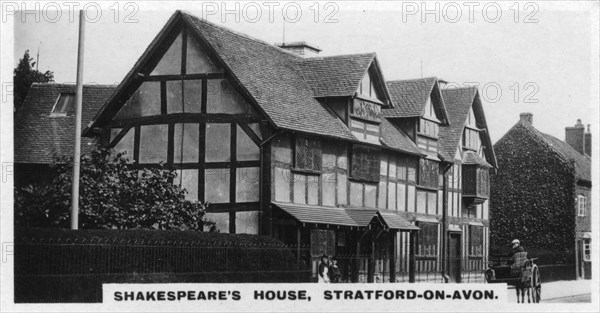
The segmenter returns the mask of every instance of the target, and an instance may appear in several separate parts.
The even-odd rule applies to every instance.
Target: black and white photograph
[[[0,299],[3,312],[135,311],[310,312],[488,312],[597,312],[599,308],[598,228],[599,48],[600,1],[497,1],[1,1],[0,210],[2,253]]]

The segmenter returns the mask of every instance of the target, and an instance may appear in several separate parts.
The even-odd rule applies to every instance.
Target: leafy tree
[[[16,108],[20,107],[23,102],[32,83],[37,82],[54,82],[54,74],[51,70],[44,73],[40,72],[34,68],[36,63],[29,55],[29,50],[26,50],[22,59],[20,59],[18,64],[14,71],[13,84],[14,82],[14,107]]]
[[[87,155],[82,156],[81,165],[79,222],[81,228],[90,229],[150,229],[173,230],[201,230],[204,225],[215,225],[205,219],[205,205],[185,199],[186,190],[173,183],[177,175],[175,171],[165,169],[161,166],[157,168],[135,169],[128,161],[123,153],[116,153],[112,150],[98,148]],[[15,221],[17,225],[37,227],[61,227],[68,228],[70,224],[70,203],[71,199],[72,159],[63,158],[55,161],[53,178],[49,183],[29,185],[16,191],[15,214]]]

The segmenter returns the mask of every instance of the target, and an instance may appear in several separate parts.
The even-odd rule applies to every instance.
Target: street
[[[541,300],[542,303],[591,303],[591,284],[590,280],[571,280],[569,281],[562,281],[546,282],[542,283]],[[512,287],[508,287],[507,292],[507,300],[511,303],[517,303],[516,290]],[[525,295],[525,302],[527,302],[527,295]]]
[[[542,303],[591,303],[591,294],[581,294],[583,295],[578,295],[566,297],[550,299],[545,301],[543,300],[542,299]]]

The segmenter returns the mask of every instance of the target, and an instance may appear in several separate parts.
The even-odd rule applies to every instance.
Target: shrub
[[[202,203],[185,200],[186,190],[173,183],[178,174],[173,170],[164,169],[163,164],[152,168],[138,168],[129,162],[123,153],[116,154],[111,150],[99,148],[81,157],[79,222],[82,229],[149,229],[172,230],[202,230],[204,224],[212,224],[205,220],[205,207]],[[15,213],[15,223],[21,226],[44,227],[70,227],[70,209],[73,163],[71,158],[57,159],[53,165],[54,175],[49,183],[34,184],[16,190]]]

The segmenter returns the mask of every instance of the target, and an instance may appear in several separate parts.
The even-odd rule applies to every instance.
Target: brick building
[[[578,119],[576,126],[565,128],[565,141],[539,131],[533,125],[533,115],[529,113],[522,113],[520,119],[494,146],[498,159],[499,170],[492,180],[491,207],[491,223],[492,246],[497,247],[506,246],[512,239],[519,238],[533,256],[539,256],[541,265],[555,268],[545,273],[561,278],[591,278],[591,134]]]

